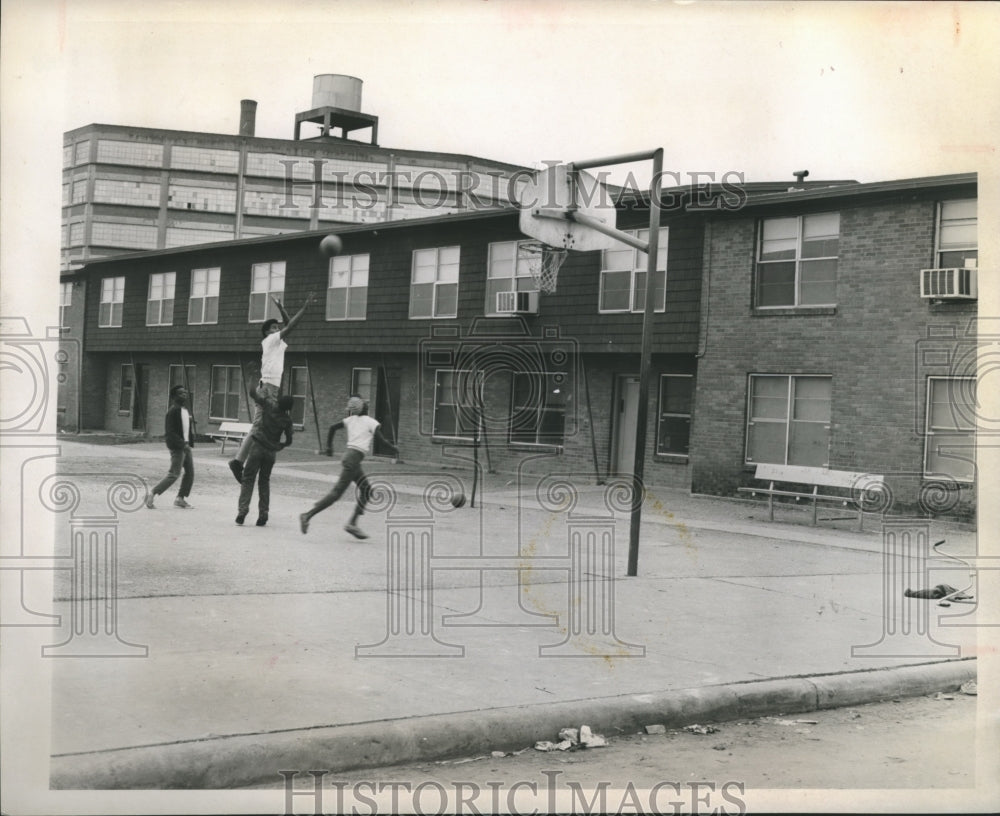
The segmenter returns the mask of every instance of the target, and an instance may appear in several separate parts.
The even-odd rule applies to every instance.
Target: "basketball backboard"
[[[608,249],[619,245],[619,239],[599,231],[585,221],[596,221],[611,229],[616,229],[617,212],[611,195],[597,178],[582,170],[571,169],[569,165],[553,165],[539,172],[519,191],[518,200],[521,208],[520,228],[523,233],[554,248],[581,251]]]

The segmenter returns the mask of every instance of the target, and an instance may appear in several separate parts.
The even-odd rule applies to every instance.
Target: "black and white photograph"
[[[1000,79],[1000,5],[988,3],[641,0],[272,0],[4,0],[0,76],[0,765],[3,814],[316,814],[986,812],[1000,811],[1000,507]]]

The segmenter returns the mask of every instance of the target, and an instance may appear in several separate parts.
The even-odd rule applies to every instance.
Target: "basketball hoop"
[[[540,241],[523,241],[518,243],[518,268],[526,268],[540,291],[544,293],[552,293],[556,291],[558,273],[568,254],[568,250],[555,248]]]

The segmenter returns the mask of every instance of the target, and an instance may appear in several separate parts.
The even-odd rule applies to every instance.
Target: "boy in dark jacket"
[[[289,394],[276,399],[266,390],[252,387],[249,394],[261,408],[259,427],[250,434],[251,443],[242,476],[236,523],[242,525],[248,512],[255,481],[258,480],[258,517],[255,526],[265,526],[268,520],[269,506],[269,481],[277,452],[292,443],[293,431],[292,420],[288,413],[295,401]]]
[[[194,435],[194,421],[187,407],[188,393],[183,385],[175,385],[170,392],[171,403],[165,415],[165,443],[170,452],[170,467],[168,473],[153,489],[147,496],[145,504],[148,509],[155,509],[154,497],[163,493],[176,481],[183,471],[183,477],[174,503],[175,507],[186,509],[193,508],[185,499],[190,495],[194,479],[194,470],[192,450]]]

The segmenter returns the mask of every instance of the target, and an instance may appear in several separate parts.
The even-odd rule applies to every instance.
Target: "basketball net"
[[[555,248],[539,241],[525,241],[518,243],[518,265],[526,268],[540,291],[544,293],[556,292],[558,273],[568,254],[568,250]]]

